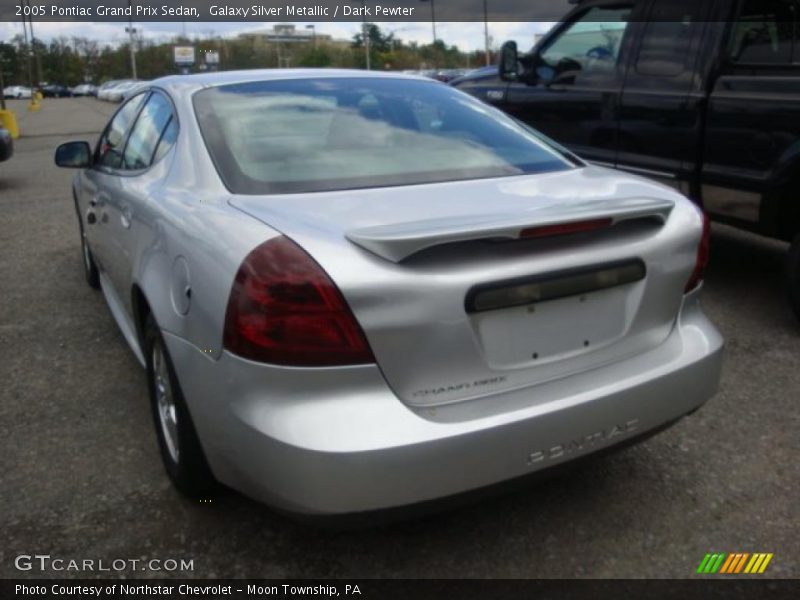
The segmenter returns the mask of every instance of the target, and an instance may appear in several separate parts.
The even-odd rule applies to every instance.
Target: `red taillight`
[[[372,363],[374,358],[364,334],[339,290],[322,268],[302,249],[286,237],[280,236],[258,246],[245,259],[239,269],[232,287],[226,314],[224,345],[230,352],[251,360],[289,366],[335,366]]]
[[[703,213],[703,219],[702,234],[697,252],[695,266],[691,276],[685,287],[685,293],[688,293],[698,287],[703,280],[710,256],[710,222],[707,216]]]
[[[593,231],[611,226],[614,221],[610,218],[597,219],[555,224],[524,229],[520,233],[520,238],[533,238],[557,236],[583,232]]]

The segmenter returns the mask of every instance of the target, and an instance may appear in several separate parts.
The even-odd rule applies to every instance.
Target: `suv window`
[[[123,169],[133,170],[144,169],[151,165],[157,147],[162,137],[162,133],[172,117],[172,108],[168,99],[161,93],[153,92],[138,117],[129,137],[124,153],[122,164]]]
[[[122,155],[127,133],[132,122],[136,116],[146,95],[145,93],[141,93],[128,100],[117,112],[102,135],[95,151],[95,164],[112,168],[119,168],[122,163]]]
[[[792,62],[793,48],[797,43],[797,16],[798,4],[793,0],[744,0],[738,18],[732,29],[730,43],[730,56],[733,61],[741,63],[770,64],[788,64]]]
[[[668,3],[660,2],[655,5],[646,26],[636,64],[637,73],[648,76],[672,77],[682,74],[685,70],[693,36],[698,26],[698,11],[702,8],[698,0],[673,0]]]
[[[573,79],[578,73],[609,72],[615,69],[618,61],[624,35],[628,27],[628,21],[632,7],[593,7],[569,25],[541,52],[541,58],[547,67],[554,70],[554,77],[565,83],[567,79]],[[563,76],[568,73],[568,77]]]

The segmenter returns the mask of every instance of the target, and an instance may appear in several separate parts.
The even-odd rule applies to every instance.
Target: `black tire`
[[[99,273],[83,229],[82,224],[80,230],[81,246],[82,262],[84,271],[84,275],[87,283],[92,289],[100,289]]]
[[[788,256],[786,275],[787,279],[789,300],[792,308],[796,316],[800,321],[800,233],[794,239],[791,245]]]
[[[193,424],[167,349],[160,331],[152,316],[148,315],[145,325],[144,335],[149,395],[155,430],[162,459],[167,474],[175,487],[183,494],[193,499],[207,498],[214,493],[218,486],[209,467]],[[166,383],[167,393],[171,394],[171,402],[165,402],[161,395]],[[166,418],[164,410],[172,416]],[[174,423],[173,429],[167,423]]]

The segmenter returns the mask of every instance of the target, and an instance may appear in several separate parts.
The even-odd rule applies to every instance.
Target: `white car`
[[[112,80],[102,84],[98,89],[97,98],[101,100],[104,100],[108,101],[108,96],[111,91],[125,80]]]
[[[4,98],[26,99],[30,99],[32,97],[32,93],[31,88],[24,86],[11,86],[4,88],[3,93]]]
[[[135,80],[125,80],[112,87],[107,91],[105,99],[111,102],[119,103],[125,99],[128,93],[133,91],[142,86],[142,82]]]
[[[93,96],[97,94],[97,87],[91,84],[81,84],[71,89],[72,94],[77,97],[88,96]]]

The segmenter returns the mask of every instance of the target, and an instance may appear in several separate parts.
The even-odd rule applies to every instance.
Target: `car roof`
[[[401,79],[431,82],[429,78],[397,72],[383,72],[352,69],[257,69],[253,70],[245,70],[201,73],[188,75],[173,75],[153,80],[150,85],[177,92],[189,92],[200,89],[240,83],[297,79],[346,78],[366,78]]]

